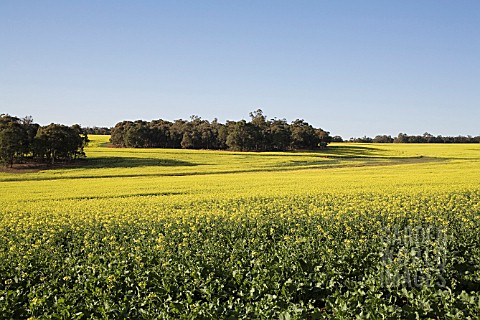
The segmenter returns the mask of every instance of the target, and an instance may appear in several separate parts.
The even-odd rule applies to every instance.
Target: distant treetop
[[[440,136],[442,135],[435,136],[427,132],[422,135],[408,135],[404,133],[399,133],[397,137],[393,138],[389,135],[378,135],[373,139],[369,137],[365,136],[360,138],[351,138],[348,142],[371,143],[480,143],[480,136],[473,137],[469,135],[467,136]]]

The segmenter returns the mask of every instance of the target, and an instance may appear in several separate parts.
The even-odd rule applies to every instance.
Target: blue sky
[[[19,116],[32,115],[35,121],[42,124],[53,122],[91,126],[112,126],[120,120],[185,119],[194,114],[210,120],[216,117],[221,121],[248,118],[248,112],[261,108],[269,118],[304,119],[312,124],[344,137],[397,133],[421,134],[426,131],[435,134],[452,135],[463,134],[480,135],[480,1],[409,0],[395,1],[341,1],[261,1],[42,1],[0,0],[0,112]]]

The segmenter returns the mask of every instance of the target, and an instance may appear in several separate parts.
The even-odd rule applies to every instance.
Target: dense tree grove
[[[371,143],[480,143],[480,136],[473,137],[471,136],[440,136],[442,135],[435,136],[426,132],[422,135],[408,135],[404,133],[399,133],[397,137],[393,138],[389,135],[378,135],[374,138],[369,137],[365,136],[360,138],[351,138],[348,142]]]
[[[96,126],[92,127],[88,127],[82,128],[83,132],[89,135],[110,135],[111,133],[111,128],[105,127],[99,127]]]
[[[140,120],[136,121],[124,121],[116,124],[111,133],[111,144],[121,147],[183,148],[188,149],[213,149],[222,150],[227,149],[241,151],[278,151],[325,148],[331,140],[328,132],[314,127],[303,120],[296,120],[289,124],[285,119],[274,119],[268,120],[260,109],[250,113],[250,121],[243,120],[237,121],[227,121],[224,125],[216,120],[210,122],[197,116],[192,116],[190,121],[178,120],[171,122],[163,120],[154,120],[149,122]]]
[[[85,156],[83,149],[88,141],[88,137],[78,125],[75,125],[70,127],[58,124],[52,124],[42,127],[35,123],[31,117],[27,117],[22,119],[8,115],[2,114],[0,117],[0,162],[6,165],[13,166],[14,163],[23,162],[30,160],[47,163],[54,163],[57,161],[68,161]]]

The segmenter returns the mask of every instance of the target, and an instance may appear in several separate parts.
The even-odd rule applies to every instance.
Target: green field
[[[480,315],[480,144],[332,144],[326,151],[271,153],[158,149],[125,149],[108,147],[108,136],[91,136],[92,143],[86,149],[87,159],[66,167],[34,172],[0,172],[0,318],[54,318],[77,319],[104,318],[221,318],[341,319],[360,318],[427,318],[478,319]]]

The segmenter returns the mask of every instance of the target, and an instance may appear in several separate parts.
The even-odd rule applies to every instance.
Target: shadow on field
[[[306,149],[283,151],[278,152],[276,151],[267,151],[266,154],[263,152],[250,151],[246,152],[238,151],[225,151],[221,155],[234,156],[242,156],[246,158],[254,156],[265,156],[286,157],[299,156],[303,157],[306,154],[310,155],[315,154],[320,156],[324,155],[325,156],[354,157],[369,157],[377,155],[378,157],[378,153],[384,150],[378,147],[356,146],[329,146],[325,149],[316,149],[312,150]]]
[[[379,156],[379,152],[383,151],[383,149],[377,147],[359,146],[329,146],[325,149],[317,150],[300,150],[288,151],[282,154],[272,154],[278,156],[284,156],[288,157],[293,156],[303,156],[306,154],[315,154],[319,156],[329,157],[336,158],[351,158],[372,157]],[[257,154],[261,156],[261,153]]]
[[[319,152],[329,156],[350,157],[367,157],[378,156],[378,152],[383,150],[382,149],[364,146],[330,146],[325,150]]]
[[[198,164],[193,163],[185,161],[176,160],[168,159],[144,158],[126,157],[101,157],[99,158],[88,158],[78,162],[78,166],[88,168],[132,168],[136,167],[159,166],[165,166],[169,167],[180,166],[197,166]]]
[[[313,166],[328,166],[332,165],[341,164],[341,159],[331,159],[327,160],[315,161],[310,161],[292,160],[287,162],[280,165],[282,167],[297,167],[299,168]]]

